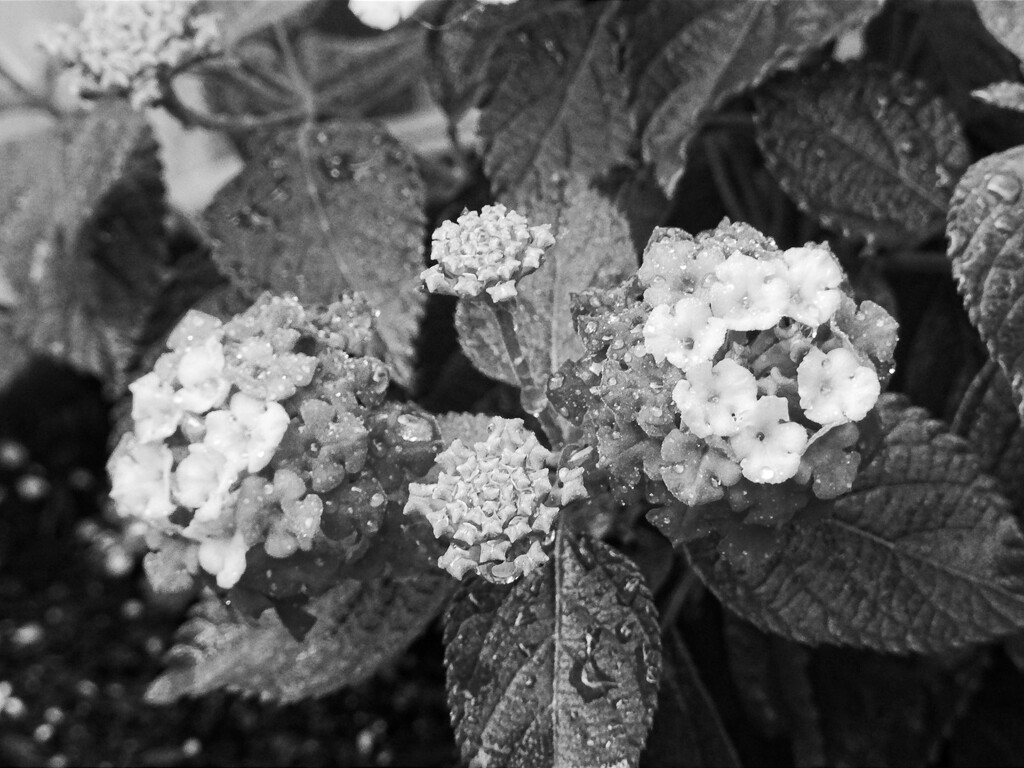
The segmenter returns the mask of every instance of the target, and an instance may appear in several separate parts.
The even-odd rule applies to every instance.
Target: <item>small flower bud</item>
[[[498,204],[485,206],[480,212],[465,212],[454,222],[446,221],[434,232],[431,257],[437,264],[424,271],[421,276],[430,292],[466,297],[476,297],[485,291],[495,303],[516,298],[516,282],[539,268],[544,252],[556,242],[547,225],[530,227],[525,217]]]

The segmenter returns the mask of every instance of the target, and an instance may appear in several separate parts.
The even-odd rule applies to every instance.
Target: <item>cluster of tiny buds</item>
[[[438,559],[438,565],[459,579],[474,571],[492,583],[507,584],[532,571],[549,559],[543,548],[553,536],[552,526],[561,506],[587,495],[582,480],[583,468],[552,470],[555,454],[542,446],[521,420],[496,417],[490,421],[488,438],[469,447],[457,439],[435,460],[440,470],[435,483],[410,483],[406,514],[422,514],[432,526],[435,537],[449,542],[448,550]]]
[[[526,218],[500,204],[484,206],[480,212],[464,212],[456,222],[446,221],[433,232],[431,258],[436,264],[423,272],[422,276],[428,291],[473,299],[485,292],[492,302],[508,301],[517,297],[516,282],[539,268],[545,251],[556,242],[548,225],[530,227]]]
[[[742,476],[755,483],[781,483],[797,475],[804,451],[818,436],[835,427],[865,418],[880,394],[879,376],[868,356],[840,333],[817,333],[850,299],[842,292],[843,270],[826,246],[810,245],[781,251],[771,248],[732,249],[713,238],[702,240],[668,238],[650,243],[638,276],[645,287],[644,299],[652,308],[643,328],[642,350],[659,363],[667,362],[683,374],[671,394],[680,415],[680,428],[707,443],[721,458],[717,481],[730,486]],[[753,335],[767,334],[757,353],[751,354]],[[772,362],[769,344],[785,357]],[[798,408],[798,420],[791,419],[791,408]]]
[[[226,326],[212,315],[191,310],[168,337],[168,351],[157,360],[152,371],[131,384],[133,430],[125,433],[107,464],[111,480],[111,498],[121,516],[144,520],[155,529],[173,532],[198,543],[198,563],[226,589],[234,585],[245,570],[245,553],[254,542],[235,518],[240,494],[247,489],[238,482],[267,468],[288,429],[291,419],[280,402],[311,382],[317,365],[316,358],[284,349],[295,340],[283,330],[276,346],[264,337],[250,334],[246,314]],[[283,557],[299,547],[308,548],[313,534],[319,529],[321,502],[295,489],[296,479],[278,469],[271,484],[260,478],[257,485],[276,499],[284,513],[268,533],[268,549]],[[258,308],[285,313],[302,311],[296,299],[276,297],[261,302]]]
[[[194,0],[96,0],[82,3],[83,18],[77,27],[63,25],[41,41],[44,48],[72,72],[74,90],[81,96],[127,95],[136,109],[154,105],[160,98],[159,75],[162,71],[171,71],[199,58],[217,52],[221,46],[221,36],[215,15],[196,12]]]

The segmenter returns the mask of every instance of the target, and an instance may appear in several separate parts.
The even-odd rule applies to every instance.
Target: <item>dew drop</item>
[[[986,184],[986,189],[999,201],[1010,203],[1017,200],[1021,191],[1021,184],[1020,180],[1010,174],[998,173],[991,176]]]

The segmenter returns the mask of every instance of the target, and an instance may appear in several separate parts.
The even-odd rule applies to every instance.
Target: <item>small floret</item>
[[[788,287],[784,270],[780,269],[779,262],[772,260],[758,259],[736,252],[714,269],[718,281],[710,287],[710,303],[715,316],[722,319],[728,329],[743,331],[768,329],[777,324],[787,310],[788,296]]]
[[[659,305],[653,309],[643,328],[644,348],[659,364],[665,360],[685,371],[691,365],[711,360],[725,342],[726,326],[719,318],[713,316],[708,304],[695,298],[685,297],[672,306]]]
[[[786,266],[790,292],[789,303],[784,314],[806,325],[817,326],[826,321],[839,309],[842,294],[839,288],[843,275],[841,266],[827,248],[809,246],[787,249],[781,256]]]
[[[801,455],[807,444],[807,434],[804,427],[790,421],[787,400],[781,397],[767,396],[758,399],[754,408],[747,413],[743,429],[729,441],[739,458],[743,476],[755,483],[778,484],[794,476],[799,468]]]
[[[650,244],[645,252],[643,263],[638,272],[639,280],[647,287],[643,297],[649,305],[673,304],[683,297],[689,296],[708,301],[710,286],[716,278],[714,269],[726,259],[722,250],[714,245],[701,245],[691,240],[682,240],[674,238],[667,238]]]
[[[147,520],[161,520],[170,515],[175,507],[171,500],[171,471],[174,458],[169,448],[161,442],[140,442],[134,433],[129,432],[124,435],[109,460],[108,467],[112,486],[110,495],[121,514]]]
[[[801,407],[809,419],[824,426],[859,421],[865,417],[880,396],[880,385],[875,369],[861,364],[849,350],[842,348],[834,349],[827,353],[812,347],[799,365],[797,381]]]
[[[697,437],[704,438],[713,435],[720,437],[729,437],[736,434],[742,427],[745,416],[755,406],[759,387],[751,372],[728,357],[712,366],[710,362],[698,363],[687,370],[685,379],[678,382],[673,391],[673,399],[681,414],[682,423]]]

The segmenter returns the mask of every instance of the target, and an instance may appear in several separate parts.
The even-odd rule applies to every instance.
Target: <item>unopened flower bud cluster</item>
[[[111,496],[121,516],[143,520],[151,527],[153,547],[172,553],[185,569],[190,559],[228,589],[245,573],[248,550],[260,545],[271,558],[283,558],[311,547],[332,528],[350,534],[354,521],[376,531],[396,483],[389,479],[406,457],[376,456],[370,443],[371,430],[380,413],[389,378],[385,364],[365,354],[371,341],[369,312],[364,303],[349,299],[315,311],[305,309],[295,298],[264,295],[250,309],[226,322],[199,311],[190,311],[167,339],[167,350],[148,373],[131,384],[133,429],[125,434],[110,459]],[[358,510],[344,501],[358,496]],[[426,470],[437,448],[429,453]]]
[[[694,238],[679,230],[656,230],[634,282],[615,292],[585,297],[578,311],[577,326],[592,355],[569,372],[577,388],[601,401],[603,415],[591,419],[606,461],[633,483],[641,469],[650,478],[663,481],[673,496],[691,505],[717,500],[742,480],[757,485],[777,485],[792,479],[822,495],[835,495],[849,487],[855,466],[856,431],[840,428],[863,420],[879,397],[881,379],[888,375],[896,338],[896,323],[877,305],[864,301],[859,307],[843,288],[843,270],[826,245],[810,245],[784,250],[748,225],[726,223]]]
[[[435,483],[410,484],[406,513],[422,514],[431,524],[435,537],[451,543],[437,564],[459,579],[474,571],[492,583],[507,584],[528,573],[549,560],[543,548],[553,534],[553,524],[561,506],[586,495],[582,480],[583,468],[553,470],[555,455],[539,443],[535,435],[526,429],[521,420],[496,417],[490,422],[488,438],[470,447],[457,440],[436,458],[440,473]]]
[[[45,48],[73,73],[73,87],[80,96],[128,95],[136,108],[150,106],[159,100],[158,74],[163,70],[171,70],[216,51],[221,47],[221,37],[214,14],[197,12],[192,0],[91,0],[80,4],[84,15],[77,28],[64,25],[42,41]]]
[[[484,206],[480,212],[464,212],[456,222],[446,221],[433,233],[431,258],[438,263],[421,273],[426,286],[431,292],[472,298],[486,292],[493,302],[503,302],[517,297],[516,282],[539,268],[544,252],[556,242],[548,226],[529,226],[526,218],[500,204]]]

